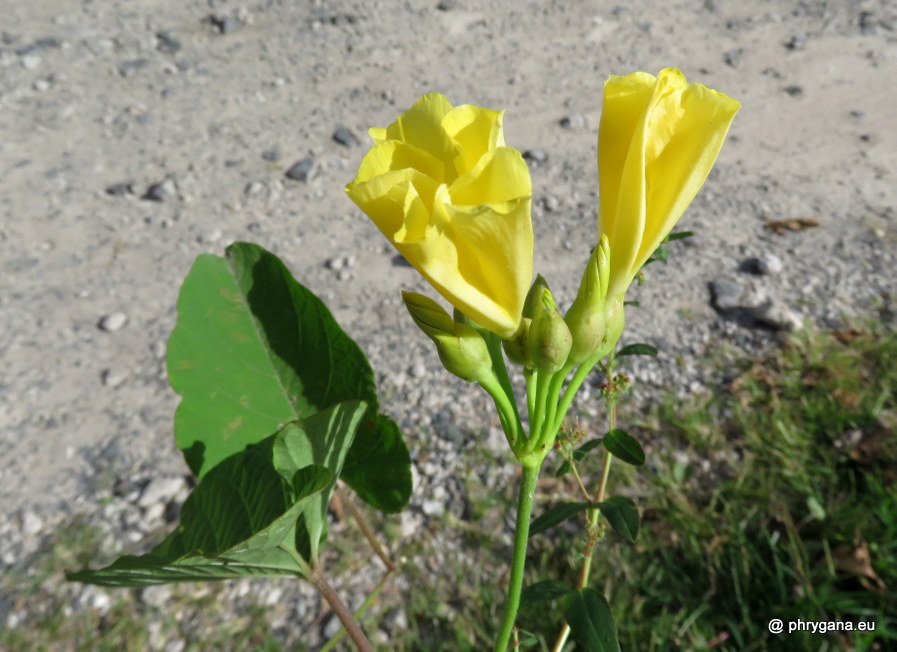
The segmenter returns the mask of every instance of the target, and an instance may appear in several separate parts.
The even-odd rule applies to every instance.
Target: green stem
[[[598,361],[596,358],[595,360],[588,360],[579,366],[567,387],[557,409],[553,426],[555,431],[559,430],[573,399],[583,383]]]
[[[515,403],[510,396],[506,394],[500,383],[494,379],[490,382],[481,384],[481,386],[492,398],[498,411],[500,420],[507,439],[512,450],[516,450],[523,431]]]
[[[551,376],[546,377],[544,374],[539,374],[536,381],[536,393],[533,419],[530,423],[530,436],[525,451],[527,453],[532,453],[541,440],[542,427],[545,420],[547,408],[547,396],[551,380]]]
[[[505,609],[494,648],[494,652],[505,652],[509,643],[516,619],[523,582],[527,547],[531,515],[536,484],[541,466],[542,457],[537,457],[539,462],[522,465],[522,474],[519,490],[511,570]]]
[[[538,372],[533,369],[524,369],[524,376],[526,385],[527,405],[530,428],[534,422],[535,403],[537,390],[538,376]]]
[[[592,533],[596,527],[600,516],[599,509],[588,510],[589,534],[583,556],[583,563],[577,584],[577,589],[582,589],[587,585],[589,578],[592,561],[593,549],[597,540]],[[613,457],[610,452],[606,452],[599,486],[594,502],[600,502],[604,500],[611,465]],[[565,622],[558,637],[550,652],[561,652],[570,634],[569,624]],[[616,404],[612,401],[609,405],[609,426],[611,430],[616,428]]]

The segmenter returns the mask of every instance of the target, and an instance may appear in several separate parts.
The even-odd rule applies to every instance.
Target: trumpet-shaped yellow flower
[[[346,188],[348,194],[398,250],[453,306],[492,332],[506,338],[512,336],[519,328],[524,300],[532,278],[533,236],[530,211],[532,190],[528,169],[519,151],[504,146],[501,112],[467,105],[455,107],[439,92],[426,95],[388,127],[369,130],[374,145],[362,161],[356,177]]]
[[[664,68],[657,77],[643,72],[609,77],[604,86],[604,102],[599,130],[598,153],[600,196],[599,233],[608,237],[610,252],[610,276],[608,296],[622,297],[636,274],[680,218],[709,174],[740,103],[721,93],[696,83],[688,84],[682,71]]]

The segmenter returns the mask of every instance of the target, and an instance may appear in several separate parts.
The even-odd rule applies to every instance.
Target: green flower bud
[[[440,305],[428,297],[412,292],[402,292],[403,300],[416,325],[435,343],[440,360],[447,371],[467,381],[482,384],[493,381],[494,374],[487,344],[482,335],[472,326],[454,321]]]
[[[567,360],[572,344],[572,336],[570,330],[560,314],[552,295],[547,285],[538,289],[538,302],[533,306],[534,312],[527,336],[526,345],[526,350],[534,368],[541,373],[554,373],[562,368]]]
[[[602,236],[601,242],[593,250],[587,263],[576,298],[564,318],[572,334],[573,342],[568,362],[579,364],[592,357],[604,342],[606,323],[605,298],[608,285],[609,253],[607,236]]]
[[[503,340],[503,347],[506,354],[511,361],[526,367],[532,367],[532,362],[528,355],[526,345],[528,332],[532,321],[530,318],[524,317],[520,329],[516,335],[509,339]]]
[[[538,310],[543,290],[548,289],[547,281],[538,273],[525,299],[522,315],[526,318],[532,319]]]

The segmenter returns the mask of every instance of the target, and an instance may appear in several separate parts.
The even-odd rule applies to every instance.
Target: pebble
[[[327,641],[338,633],[342,627],[342,624],[337,616],[332,614],[327,620],[322,628],[322,635]]]
[[[104,316],[98,321],[98,327],[105,332],[116,332],[126,325],[128,321],[128,316],[121,312],[115,312]]]
[[[175,196],[177,192],[177,188],[173,180],[168,178],[163,181],[150,185],[142,199],[147,200],[161,202],[168,198]]]
[[[148,508],[155,504],[166,503],[178,495],[185,487],[185,483],[183,478],[179,476],[173,477],[161,477],[153,478],[142,491],[137,503],[141,508]]]
[[[742,286],[732,281],[724,279],[716,279],[710,282],[710,288],[712,296],[712,303],[719,311],[728,311],[739,307],[741,298],[744,292]]]
[[[290,179],[302,182],[308,182],[313,178],[315,170],[315,160],[310,157],[306,157],[295,163],[286,171],[285,176]]]
[[[743,52],[743,48],[737,48],[728,51],[724,53],[723,57],[724,63],[732,67],[737,67],[741,59]]]
[[[785,93],[793,97],[799,96],[803,94],[803,88],[798,85],[790,85],[782,89]]]
[[[35,513],[29,510],[24,510],[20,512],[21,529],[24,536],[29,537],[36,535],[40,532],[44,525],[43,520]]]
[[[774,254],[765,252],[757,258],[757,269],[761,275],[774,275],[780,273],[784,268],[782,260]]]
[[[170,54],[180,51],[182,47],[181,43],[176,39],[173,32],[169,30],[162,30],[155,34],[157,41],[157,50],[164,53]]]
[[[549,156],[545,150],[539,148],[535,148],[531,149],[528,149],[523,152],[523,159],[539,164],[547,163]]]
[[[421,363],[417,363],[408,369],[409,375],[413,378],[423,378],[426,374],[426,367]]]
[[[114,388],[120,386],[127,380],[128,374],[127,370],[121,369],[104,369],[101,373],[101,381],[104,386]]]
[[[271,162],[275,162],[281,159],[281,153],[279,149],[275,147],[271,149],[265,150],[261,155],[262,159]]]
[[[557,197],[553,195],[547,195],[542,198],[541,202],[543,209],[547,212],[552,212],[556,211],[560,207],[560,203]]]
[[[127,182],[120,182],[109,185],[105,189],[106,194],[113,196],[122,196],[134,193],[134,183],[129,181]]]
[[[213,26],[217,28],[218,32],[223,35],[231,33],[237,30],[240,25],[239,21],[228,14],[214,13],[209,16],[208,20]]]
[[[344,258],[339,256],[328,260],[325,264],[330,269],[336,271],[342,270],[345,264]]]
[[[441,11],[448,11],[454,9],[458,6],[458,0],[439,0],[436,8]]]
[[[776,330],[780,330],[791,332],[802,328],[803,324],[803,319],[796,313],[788,307],[777,301],[771,298],[759,305],[748,307],[747,312],[755,319],[759,322]]]
[[[123,77],[128,77],[132,76],[142,69],[148,66],[150,62],[149,59],[142,58],[126,61],[119,64],[118,69],[119,74]]]
[[[360,141],[352,131],[346,127],[340,126],[333,133],[332,138],[334,141],[346,147],[351,147],[359,145]]]
[[[422,504],[422,510],[425,515],[432,517],[438,517],[444,514],[445,510],[444,504],[442,502],[434,500],[425,500]]]
[[[559,122],[560,126],[566,129],[575,130],[581,129],[585,127],[585,119],[581,114],[575,113],[564,117]]]

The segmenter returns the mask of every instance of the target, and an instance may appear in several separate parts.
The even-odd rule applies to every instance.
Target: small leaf
[[[628,497],[616,496],[596,504],[598,508],[614,529],[629,542],[636,542],[640,526],[640,516],[634,503]]]
[[[633,300],[631,301],[624,301],[624,306],[628,305],[636,307],[640,307],[640,302],[638,301]]]
[[[531,647],[539,643],[539,639],[533,634],[527,631],[518,628],[518,639],[517,647],[521,648],[526,647]]]
[[[620,648],[613,618],[610,608],[605,598],[594,589],[590,588],[584,588],[567,595],[564,600],[564,614],[572,635],[580,649],[592,652],[619,652]]]
[[[591,503],[579,502],[562,502],[553,507],[533,521],[530,527],[530,536],[540,533],[574,516],[589,507]]]
[[[562,583],[556,580],[543,580],[527,586],[523,590],[521,594],[521,603],[525,604],[544,601],[554,600],[563,596],[572,590]]]
[[[690,231],[679,231],[681,232],[670,233],[664,240],[664,242],[671,242],[682,239],[688,238],[694,236],[694,232]]]
[[[605,448],[612,454],[617,457],[622,461],[635,466],[640,466],[644,464],[645,460],[645,455],[643,449],[636,439],[621,429],[614,429],[607,433],[603,441]]]
[[[602,442],[602,438],[598,438],[589,441],[579,447],[572,452],[573,462],[578,462],[585,458],[586,454],[590,451],[600,446]],[[571,470],[571,465],[568,461],[564,461],[560,466],[555,473],[555,477],[561,477]]]
[[[615,357],[619,358],[619,357],[631,355],[645,355],[656,356],[658,353],[658,349],[651,345],[644,343],[637,343],[624,346],[623,348],[616,352]]]

